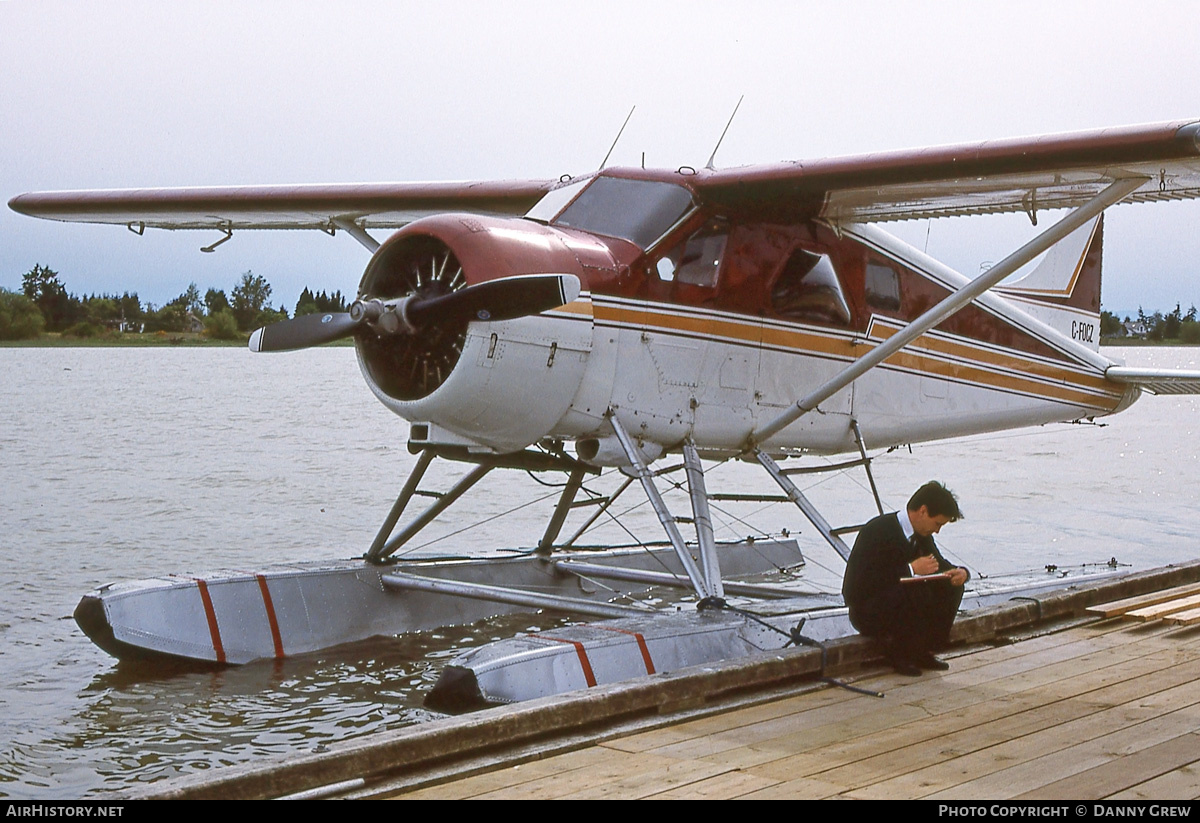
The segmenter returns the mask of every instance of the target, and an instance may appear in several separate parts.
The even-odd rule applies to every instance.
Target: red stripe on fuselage
[[[212,645],[215,652],[217,663],[225,663],[225,655],[213,604],[206,582],[201,579],[195,579],[202,601],[210,633]]]
[[[273,603],[265,577],[261,574],[256,575],[262,596],[270,628],[274,646],[275,656],[278,660],[285,657],[281,636]]]

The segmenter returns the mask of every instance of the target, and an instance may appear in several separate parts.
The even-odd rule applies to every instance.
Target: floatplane
[[[117,657],[171,657],[228,664],[295,655],[371,637],[454,624],[506,612],[555,609],[596,621],[515,639],[459,657],[436,688],[465,703],[514,700],[781,647],[768,621],[724,608],[730,597],[795,597],[795,592],[760,580],[761,573],[804,563],[795,539],[726,544],[715,541],[709,502],[750,497],[707,491],[705,461],[740,459],[760,466],[780,490],[769,498],[797,505],[824,541],[845,559],[848,545],[795,484],[788,458],[849,454],[833,468],[871,471],[868,449],[1114,414],[1150,393],[1200,393],[1200,373],[1128,368],[1098,352],[1103,213],[1113,205],[1200,197],[1200,120],[1086,132],[738,168],[609,168],[557,180],[77,191],[22,194],[9,202],[16,212],[47,219],[118,224],[140,235],[148,228],[220,231],[217,245],[243,229],[305,229],[348,234],[372,253],[350,310],[293,318],[253,332],[250,350],[278,353],[352,337],[365,383],[385,407],[411,423],[408,445],[417,462],[372,544],[356,560],[271,567],[257,572],[154,579],[108,585],[82,598],[75,618],[91,639]],[[522,555],[496,558],[400,558],[397,551],[495,469],[562,474],[562,491],[537,548]],[[883,230],[888,221],[1023,211],[1031,220],[1060,209],[1066,215],[977,277],[965,276]],[[577,536],[634,483],[652,506],[666,536],[662,548],[573,552]],[[670,586],[688,589],[700,609],[651,614],[614,596]],[[432,493],[421,487],[434,460],[461,462],[466,472],[447,491]],[[684,477],[691,511],[677,518],[659,489],[673,471]],[[614,493],[578,499],[585,480],[608,466],[624,473]],[[596,509],[575,536],[560,539],[568,514],[586,504]],[[779,619],[838,604],[817,595]],[[411,502],[424,493],[434,501],[396,530]],[[395,229],[383,243],[371,233]]]

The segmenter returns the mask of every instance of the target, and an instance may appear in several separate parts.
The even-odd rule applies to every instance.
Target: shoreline
[[[153,333],[105,334],[90,338],[65,337],[60,333],[44,333],[37,338],[24,340],[0,340],[0,348],[41,348],[150,347],[173,346],[196,347],[247,347],[249,335],[239,335],[237,339],[223,340],[208,338],[202,333],[179,332],[173,333]],[[1200,347],[1200,343],[1189,343],[1179,340],[1168,340],[1154,341],[1136,338],[1101,338],[1101,348],[1114,347]],[[352,337],[322,345],[350,347],[354,345]]]
[[[232,340],[210,339],[201,333],[136,333],[104,335],[88,338],[66,337],[59,333],[45,333],[34,339],[0,341],[0,348],[98,348],[153,347],[175,346],[188,347],[207,347],[246,348],[250,335],[242,335]],[[323,345],[340,346],[353,346],[353,341],[349,339]]]

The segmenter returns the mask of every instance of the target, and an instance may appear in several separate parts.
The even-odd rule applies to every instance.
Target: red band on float
[[[203,606],[208,624],[212,644],[218,663],[224,663],[226,659],[213,604],[205,581],[200,579],[195,580],[202,599]]]
[[[543,635],[535,635],[536,637],[556,642],[567,643],[573,645],[581,665],[587,686],[590,687],[597,685],[595,677],[583,644],[577,641]]]
[[[265,577],[261,574],[256,575],[262,596],[271,632],[274,647],[275,657],[280,659],[285,657],[281,636],[273,603]]]
[[[591,628],[601,629],[607,631],[616,632],[631,635],[636,638],[643,660],[647,674],[655,674],[656,672],[647,644],[642,634],[637,632],[616,628],[592,625]]]

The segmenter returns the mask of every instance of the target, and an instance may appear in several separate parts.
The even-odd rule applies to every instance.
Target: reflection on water
[[[181,665],[134,663],[113,664],[98,674],[77,694],[76,713],[68,719],[63,730],[33,742],[15,742],[0,769],[7,793],[16,796],[73,795],[121,790],[140,784],[267,756],[321,750],[332,743],[414,723],[439,715],[422,708],[423,695],[433,684],[444,661],[459,649],[474,647],[522,631],[540,631],[564,624],[562,618],[497,618],[447,631],[374,639],[299,658],[209,670]]]
[[[131,785],[321,746],[425,719],[421,699],[451,651],[526,629],[558,624],[555,618],[511,618],[430,634],[376,640],[298,659],[213,671],[120,665],[86,641],[69,617],[81,594],[111,580],[362,554],[414,460],[405,448],[407,426],[381,407],[363,386],[350,348],[321,349],[277,357],[253,357],[239,349],[0,349],[0,475],[4,481],[0,517],[0,668],[0,796],[66,798],[121,790]],[[904,449],[876,461],[876,473],[887,507],[896,508],[926,478],[942,478],[959,494],[968,518],[942,531],[945,551],[983,574],[1118,559],[1141,567],[1194,558],[1198,553],[1193,479],[1200,473],[1200,405],[1195,397],[1150,397],[1101,426],[1052,426]],[[514,472],[467,495],[429,535],[445,537],[427,550],[473,554],[537,542],[557,492]],[[805,576],[813,586],[836,590],[841,565],[792,507],[759,504],[721,504],[712,511],[720,540],[789,529],[810,557]],[[814,477],[804,490],[835,524],[862,522],[872,511],[861,474]],[[762,471],[746,464],[728,463],[710,470],[710,491],[773,492]],[[1134,349],[1119,353],[1133,365],[1198,369],[1196,349]],[[660,540],[660,529],[644,498],[631,492],[622,499],[625,525],[642,540]],[[608,524],[584,542],[630,542],[625,530]],[[432,476],[445,481],[461,469],[450,467]],[[587,481],[600,490],[614,478]],[[677,490],[667,501],[687,507]]]

